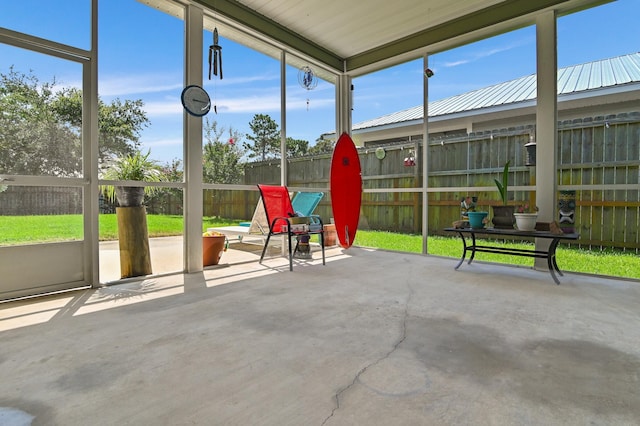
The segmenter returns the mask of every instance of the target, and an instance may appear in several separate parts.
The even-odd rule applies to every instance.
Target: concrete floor
[[[544,271],[476,263],[454,271],[456,260],[354,248],[344,251],[336,247],[328,251],[327,266],[322,266],[316,253],[312,262],[297,261],[291,273],[285,258],[272,257],[261,266],[254,260],[229,266],[224,264],[196,274],[177,274],[26,301],[0,304],[0,424],[5,425],[542,425],[640,425],[640,283],[567,274],[558,287]]]

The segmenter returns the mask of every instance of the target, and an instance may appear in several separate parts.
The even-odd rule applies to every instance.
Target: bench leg
[[[548,268],[553,279],[558,286],[560,282],[556,275],[556,271],[561,277],[563,274],[560,270],[557,264],[556,259],[556,249],[560,240],[559,238],[554,238],[551,243],[549,247],[548,256],[547,258]]]
[[[464,261],[466,256],[467,248],[466,241],[463,233],[462,232],[458,232],[458,235],[461,237],[463,245],[463,253],[461,258],[459,262],[455,267],[454,269],[456,270],[461,266]]]
[[[471,252],[472,250],[471,255],[469,259],[468,264],[471,264],[475,256],[476,248],[476,242],[475,233],[472,233],[471,235],[472,241]],[[466,248],[465,246],[465,250],[466,252]]]

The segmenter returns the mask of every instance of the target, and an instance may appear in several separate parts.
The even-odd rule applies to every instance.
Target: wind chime
[[[209,46],[209,53],[208,57],[209,67],[209,72],[208,76],[210,81],[213,73],[214,76],[218,76],[218,69],[219,71],[220,80],[224,79],[223,78],[222,63],[222,48],[219,44],[219,39],[217,27],[215,27],[213,33],[213,44]],[[217,114],[217,107],[214,101],[214,112]],[[215,102],[215,89],[214,91],[214,100]]]
[[[308,91],[312,90],[316,88],[318,84],[318,79],[315,75],[312,69],[308,66],[304,66],[303,68],[299,70],[298,79],[299,84]],[[307,111],[308,111],[310,102],[309,98],[306,99]]]

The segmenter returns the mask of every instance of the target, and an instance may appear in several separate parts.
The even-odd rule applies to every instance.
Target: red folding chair
[[[284,235],[288,236],[288,247],[290,270],[293,271],[293,255],[298,249],[298,241],[292,252],[292,238],[306,235],[317,234],[320,236],[320,243],[322,254],[323,265],[325,265],[325,254],[323,224],[321,218],[317,215],[311,215],[303,217],[297,216],[293,208],[287,187],[281,186],[262,185],[258,184],[262,200],[269,225],[269,230],[259,263],[262,263],[271,236]]]

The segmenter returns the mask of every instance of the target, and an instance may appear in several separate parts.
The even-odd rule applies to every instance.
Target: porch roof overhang
[[[223,28],[225,37],[261,51],[265,40],[289,52],[301,55],[335,73],[346,73],[353,76],[374,71],[419,57],[427,53],[434,53],[534,23],[535,15],[551,8],[561,15],[607,3],[612,0],[468,0],[460,3],[447,0],[401,0],[393,2],[378,0],[344,2],[340,0],[270,0],[192,0],[210,12]],[[139,0],[146,4],[175,13],[176,9],[175,0]],[[251,42],[247,35],[256,36],[255,42]]]

